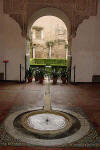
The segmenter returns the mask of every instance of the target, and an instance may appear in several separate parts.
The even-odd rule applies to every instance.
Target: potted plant
[[[39,83],[43,83],[45,72],[46,71],[42,68],[39,68],[38,75]]]
[[[67,79],[67,70],[63,68],[61,71],[60,75],[61,77],[62,83],[65,84]]]
[[[34,74],[35,82],[39,80],[39,69],[37,67],[34,71]]]
[[[57,80],[59,76],[59,72],[56,70],[52,70],[51,75],[53,82],[53,84],[56,84],[57,82]]]
[[[26,70],[26,77],[28,80],[28,82],[32,82],[33,76],[33,70],[30,66],[29,70]]]

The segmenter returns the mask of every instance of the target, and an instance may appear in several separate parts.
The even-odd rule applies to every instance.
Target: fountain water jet
[[[33,133],[41,135],[43,134],[48,137],[54,136],[60,134],[62,134],[64,131],[69,130],[69,129],[72,125],[72,120],[71,116],[68,115],[63,112],[58,111],[54,111],[51,106],[51,102],[50,87],[50,78],[47,78],[45,87],[44,102],[44,109],[39,111],[39,110],[35,112],[36,111],[34,111],[27,113],[24,115],[23,116],[21,120],[24,127],[25,128],[29,131],[33,132]]]
[[[45,91],[44,100],[44,110],[46,111],[50,111],[52,109],[51,106],[51,102],[50,89],[50,78],[48,77],[46,81]]]

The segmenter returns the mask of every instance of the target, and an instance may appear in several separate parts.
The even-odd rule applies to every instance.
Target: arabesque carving
[[[61,10],[66,14],[70,21],[71,27],[71,34],[73,38],[76,34],[77,29],[80,23],[82,23],[83,20],[89,18],[91,16],[95,16],[97,13],[97,1],[99,0],[4,0],[4,13],[5,13],[9,14],[12,18],[16,20],[16,21],[20,26],[22,30],[23,36],[26,36],[27,32],[28,21],[31,16],[38,10],[42,8],[48,7],[52,7],[57,8]]]

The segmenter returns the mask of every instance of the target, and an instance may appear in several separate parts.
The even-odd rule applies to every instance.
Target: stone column
[[[68,57],[68,48],[66,48],[66,61]]]
[[[27,44],[26,55],[26,69],[29,69],[30,63],[30,42],[31,41],[27,40]]]
[[[50,47],[49,54],[49,58],[51,58],[52,48],[50,45],[49,49]]]
[[[35,59],[36,55],[36,44],[33,44],[33,59]]]
[[[65,55],[67,61],[68,58],[69,46],[66,42],[65,46],[66,56]]]
[[[43,41],[44,38],[44,34],[42,30],[41,32],[41,38]]]
[[[51,58],[52,54],[52,49],[54,42],[53,41],[49,41],[48,45],[49,49],[49,58]]]
[[[33,47],[33,59],[35,59],[35,47]]]

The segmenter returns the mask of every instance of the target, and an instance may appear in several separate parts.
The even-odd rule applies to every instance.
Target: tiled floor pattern
[[[65,141],[64,143],[66,143],[60,147],[100,147],[100,137],[98,137],[98,135],[96,131],[90,123],[90,127],[91,127],[89,131],[88,135],[87,135],[80,140],[79,140],[76,142],[69,144],[68,145]],[[29,144],[21,142],[21,140],[16,140],[16,139],[11,136],[6,132],[4,124],[2,123],[0,127],[0,140],[1,138],[0,145],[3,146],[9,146],[7,145],[12,146],[31,146],[33,145]],[[82,110],[79,108],[74,107],[76,108],[67,108],[67,110],[70,110],[75,112],[81,114],[81,116],[84,116],[87,120],[87,116],[84,114],[83,110]],[[8,116],[14,114],[15,111],[16,113],[16,108],[13,108],[8,114]],[[26,109],[27,111],[26,107],[22,106],[24,107],[19,108],[19,111],[24,110]],[[57,148],[58,147],[57,144],[57,140],[55,140],[55,144]],[[22,134],[24,139],[25,137],[29,138],[26,136],[25,135],[25,134]],[[36,143],[33,143],[33,144],[34,147]],[[11,122],[10,125],[7,126],[11,126]],[[20,129],[21,128],[17,129],[20,130]],[[40,142],[42,142],[41,139]],[[18,113],[18,108],[17,111]]]
[[[80,107],[84,110],[88,117],[91,122],[92,122],[98,133],[100,136],[100,85],[96,84],[91,85],[87,84],[77,85],[76,86],[72,85],[61,85],[63,84],[53,85],[51,83],[51,91],[52,105],[64,109],[62,108],[66,109],[68,107]],[[30,105],[39,106],[43,106],[43,99],[44,89],[44,85],[40,85],[34,82],[29,84],[24,84],[6,83],[2,83],[1,81],[0,86],[0,122],[1,124],[7,115],[9,110],[11,110],[12,107],[17,107],[25,105],[32,106]],[[19,147],[15,147],[8,146],[4,147],[0,147],[0,150],[4,150],[8,149],[15,150],[33,150],[48,149],[46,148],[35,148]],[[74,150],[74,148],[59,148],[57,150],[63,149],[70,150]],[[80,149],[86,150],[86,148],[82,148]],[[92,150],[92,148],[87,148],[90,150]],[[98,149],[94,149],[96,150],[100,149],[99,147]],[[49,147],[48,150],[51,150]]]

